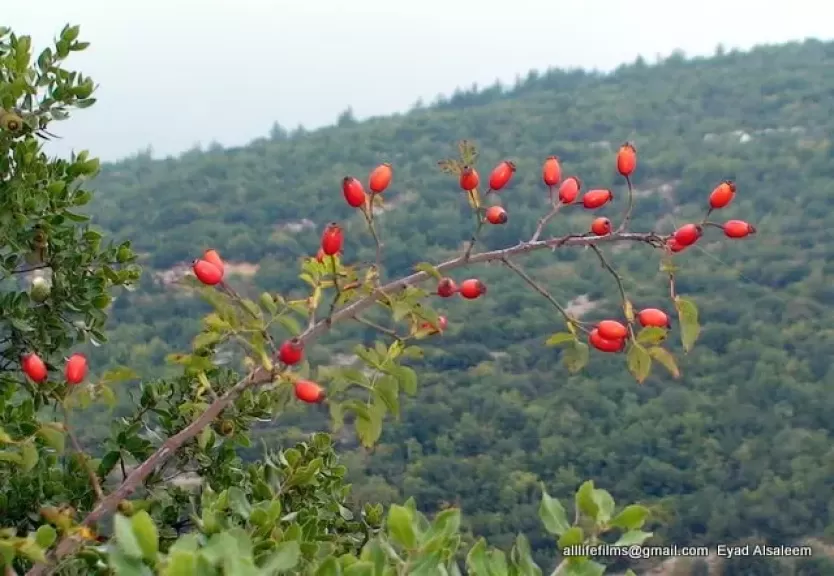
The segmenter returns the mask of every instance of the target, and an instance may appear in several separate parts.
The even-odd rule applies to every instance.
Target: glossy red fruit
[[[613,193],[607,189],[594,189],[585,193],[582,199],[583,205],[586,209],[596,209],[601,207],[613,199]]]
[[[670,251],[674,253],[680,252],[686,249],[686,246],[681,245],[673,236],[667,240],[666,244]]]
[[[475,190],[479,186],[480,180],[478,172],[474,168],[466,166],[462,169],[459,181],[460,186],[462,190],[467,191]]]
[[[607,235],[611,233],[611,223],[609,219],[604,217],[599,217],[594,220],[591,225],[590,229],[592,233],[598,236],[603,236]]]
[[[559,201],[564,204],[572,204],[577,198],[581,190],[581,182],[579,178],[574,176],[570,176],[563,181],[559,189]]]
[[[728,220],[723,226],[723,230],[726,237],[737,239],[742,238],[757,232],[754,226],[744,221],[738,220]]]
[[[223,280],[224,272],[222,269],[211,263],[205,260],[197,259],[192,265],[193,272],[199,281],[204,284],[211,286],[219,284]]]
[[[625,177],[629,177],[635,170],[637,162],[637,153],[636,149],[632,143],[627,142],[622,145],[617,153],[616,162],[617,169],[620,174]]]
[[[588,339],[591,346],[603,352],[614,353],[622,351],[625,346],[625,339],[607,339],[602,337],[597,329],[593,329],[589,335]]]
[[[497,205],[493,205],[486,210],[485,217],[488,222],[495,225],[504,224],[508,221],[508,216],[506,210],[502,207]]]
[[[458,289],[456,284],[452,278],[444,277],[438,282],[437,291],[438,296],[445,298],[451,297],[456,293]]]
[[[504,160],[497,165],[490,174],[489,183],[489,188],[493,191],[498,191],[504,188],[510,180],[516,170],[516,166],[512,161]]]
[[[279,361],[289,366],[297,364],[302,360],[304,351],[304,346],[302,342],[295,338],[293,338],[282,343],[279,349],[278,357]]]
[[[342,228],[336,223],[332,222],[326,226],[321,238],[321,249],[326,256],[333,256],[337,254],[343,249],[344,237]]]
[[[71,385],[75,385],[81,383],[87,375],[88,367],[87,359],[83,354],[75,353],[69,357],[66,363],[64,373],[66,381]]]
[[[601,337],[608,340],[620,340],[626,338],[628,334],[628,331],[625,325],[618,321],[614,320],[604,320],[599,322],[596,328]]]
[[[561,178],[561,165],[557,156],[550,156],[544,162],[542,170],[542,178],[545,185],[552,187],[559,185]]]
[[[467,299],[476,299],[480,296],[486,293],[487,289],[483,282],[477,279],[467,279],[462,282],[459,288],[459,292],[461,296]]]
[[[366,194],[360,181],[354,177],[348,176],[342,180],[342,189],[345,199],[349,206],[356,208],[366,205]]]
[[[393,176],[393,171],[391,165],[387,163],[383,163],[375,168],[370,174],[369,179],[369,187],[372,192],[376,194],[384,192],[390,184]]]
[[[710,208],[714,210],[723,208],[730,204],[734,197],[736,191],[736,187],[734,182],[730,180],[725,180],[718,185],[711,193],[709,197],[709,202]]]
[[[322,402],[325,397],[325,392],[323,388],[314,382],[307,380],[299,380],[295,382],[294,391],[296,398],[304,402],[313,404]]]
[[[651,327],[670,328],[670,323],[669,318],[667,314],[661,310],[654,308],[647,308],[640,311],[637,315],[637,321],[644,327]]]
[[[225,267],[224,262],[217,251],[213,249],[207,249],[203,255],[203,260],[215,265],[224,273]]]
[[[700,225],[693,224],[689,223],[682,226],[675,231],[673,235],[674,240],[680,245],[684,247],[692,245],[698,241],[704,231]]]
[[[20,361],[22,370],[32,381],[40,383],[46,380],[48,375],[48,371],[46,365],[36,353],[27,353],[22,356]]]

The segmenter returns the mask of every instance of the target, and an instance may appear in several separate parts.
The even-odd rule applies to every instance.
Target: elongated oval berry
[[[477,279],[467,279],[462,282],[459,289],[459,292],[461,296],[467,299],[476,299],[480,296],[486,293],[487,289],[483,282]]]
[[[498,191],[504,188],[510,180],[516,170],[516,166],[512,161],[504,160],[497,165],[490,174],[489,183],[489,188],[493,191]]]
[[[384,192],[390,184],[393,176],[393,171],[391,165],[388,163],[383,163],[375,168],[370,174],[369,179],[369,189],[375,194]]]
[[[215,265],[224,273],[225,269],[224,263],[222,259],[217,251],[213,249],[208,249],[204,251],[203,260]]]
[[[684,247],[692,245],[698,241],[703,232],[702,227],[699,225],[689,223],[682,226],[674,232],[673,237],[678,244]]]
[[[563,181],[559,189],[559,201],[564,204],[571,204],[575,202],[581,190],[581,182],[579,178],[575,176],[570,176]]]
[[[669,328],[670,326],[669,316],[664,312],[656,308],[647,308],[640,311],[637,315],[638,322],[644,327],[650,327]]]
[[[292,338],[283,342],[279,349],[278,357],[279,361],[289,366],[295,365],[301,361],[303,357],[304,349],[303,343],[296,338]]]
[[[718,185],[711,193],[709,197],[709,202],[710,208],[714,210],[723,208],[730,204],[734,197],[736,191],[736,187],[734,182],[730,180],[725,180]]]
[[[544,162],[542,170],[542,178],[545,185],[549,187],[553,187],[559,185],[561,178],[561,165],[557,156],[550,156]]]
[[[501,224],[505,224],[508,220],[508,216],[506,210],[502,207],[498,205],[494,205],[489,207],[486,211],[485,216],[487,221],[491,224],[497,225]]]
[[[752,225],[744,221],[738,220],[729,220],[722,226],[725,236],[730,238],[739,239],[756,233],[756,228]]]
[[[365,205],[366,201],[366,194],[360,181],[354,177],[350,176],[343,177],[342,186],[343,194],[348,205],[354,208],[357,208]]]
[[[593,329],[589,335],[588,339],[591,346],[603,352],[614,353],[622,351],[625,346],[625,339],[607,339],[601,336],[598,329]]]
[[[595,219],[592,223],[590,228],[592,233],[598,236],[603,236],[607,235],[611,233],[611,223],[609,219],[604,217],[600,217]]]
[[[583,206],[587,209],[596,209],[601,207],[613,199],[613,194],[611,190],[607,189],[594,189],[585,193],[583,197]]]
[[[462,170],[460,175],[459,184],[462,190],[467,191],[475,190],[479,186],[480,180],[478,172],[473,167],[465,166]]]
[[[205,260],[197,259],[192,265],[193,272],[199,281],[204,284],[211,286],[219,284],[223,280],[224,272],[222,269],[211,263]]]
[[[686,246],[681,245],[673,236],[666,241],[666,245],[672,253],[676,253],[680,252],[686,249]]]
[[[46,380],[48,375],[48,371],[46,366],[42,359],[35,353],[26,353],[21,358],[21,368],[25,375],[35,382],[40,383]]]
[[[80,384],[86,376],[88,369],[88,365],[86,357],[78,352],[69,357],[66,363],[64,373],[66,381],[72,385]]]
[[[296,398],[304,402],[313,404],[322,402],[325,397],[325,392],[323,388],[314,382],[307,380],[297,380],[294,385],[294,391]]]
[[[326,256],[333,256],[339,253],[343,247],[344,237],[342,228],[336,222],[332,222],[326,226],[321,238],[321,249]]]
[[[456,284],[453,279],[448,277],[444,277],[438,282],[437,291],[438,296],[445,298],[451,297],[456,293],[458,289]]]
[[[619,149],[616,159],[616,164],[618,172],[623,176],[627,178],[634,172],[637,162],[637,153],[636,149],[632,143],[626,141]]]
[[[599,322],[596,328],[601,337],[608,340],[618,340],[626,338],[628,331],[625,325],[618,321],[614,320],[604,320]]]

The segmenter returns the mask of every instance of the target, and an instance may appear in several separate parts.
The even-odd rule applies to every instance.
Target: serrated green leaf
[[[680,326],[682,346],[685,352],[689,352],[693,347],[700,333],[700,329],[697,306],[690,300],[682,298],[679,296],[675,298],[675,305],[678,315]]]
[[[420,272],[424,272],[434,277],[439,280],[442,278],[442,274],[439,272],[435,266],[427,262],[422,262],[414,265],[414,270]]]
[[[627,365],[628,369],[638,383],[642,384],[651,372],[652,360],[648,351],[642,345],[636,344],[632,344],[627,355]]]
[[[600,524],[606,524],[611,518],[615,508],[615,501],[609,492],[603,489],[594,489],[593,498],[598,507],[598,512],[595,520]]]
[[[651,326],[644,328],[638,333],[636,338],[638,343],[642,345],[649,346],[658,344],[664,341],[667,335],[667,330],[659,327]]]
[[[386,407],[388,411],[399,419],[400,414],[399,397],[399,384],[396,378],[390,375],[386,375],[379,378],[374,385],[373,392]]]
[[[63,431],[58,429],[54,426],[47,424],[44,425],[38,430],[37,435],[42,438],[45,444],[58,452],[59,454],[64,452],[65,446],[65,435]]]
[[[652,347],[648,349],[648,351],[652,358],[658,362],[675,378],[679,378],[681,374],[674,357],[668,350],[660,347]]]
[[[594,498],[594,493],[595,487],[592,480],[587,480],[578,489],[575,496],[575,502],[579,512],[595,520],[599,511],[599,507]]]
[[[569,332],[558,332],[553,334],[545,341],[545,345],[550,346],[559,346],[571,343],[576,341],[576,336]]]
[[[624,508],[610,521],[609,526],[613,528],[620,528],[627,531],[641,529],[649,515],[649,509],[640,505],[629,505]]]
[[[573,345],[566,347],[562,354],[563,362],[570,373],[576,373],[582,370],[588,363],[590,354],[588,345],[581,341],[575,340]]]
[[[566,510],[558,500],[550,496],[542,484],[542,498],[538,510],[539,517],[548,533],[559,536],[565,533],[570,527],[570,523],[567,516]]]
[[[633,530],[626,532],[616,541],[615,546],[622,546],[624,547],[643,544],[645,541],[653,536],[653,532],[645,532],[641,530]]]
[[[558,544],[559,549],[562,550],[570,546],[574,546],[582,544],[584,540],[584,533],[581,527],[577,526],[572,526],[559,537]]]
[[[387,521],[387,528],[389,537],[398,544],[408,550],[414,549],[417,544],[417,537],[413,523],[414,519],[410,510],[406,507],[394,504],[389,509]]]

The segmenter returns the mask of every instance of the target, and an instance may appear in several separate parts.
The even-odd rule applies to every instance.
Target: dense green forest
[[[576,174],[591,187],[613,187],[617,200],[602,212],[611,217],[621,214],[626,198],[610,160],[621,141],[634,140],[640,152],[634,229],[669,233],[675,225],[702,216],[707,193],[723,178],[736,180],[740,192],[721,218],[741,217],[756,224],[759,234],[743,242],[707,241],[681,255],[677,290],[698,302],[703,327],[699,346],[682,360],[683,379],[673,380],[658,369],[641,387],[626,375],[621,357],[596,358],[581,375],[570,376],[561,365],[558,350],[543,345],[547,335],[562,329],[562,320],[550,305],[502,267],[486,267],[479,273],[490,289],[483,300],[442,302],[437,308],[450,318],[447,333],[426,345],[426,358],[415,364],[421,377],[420,394],[405,404],[400,423],[386,427],[381,443],[371,454],[356,448],[348,435],[343,445],[358,497],[392,502],[412,495],[428,511],[460,503],[472,531],[503,547],[520,531],[528,532],[537,551],[550,548],[537,529],[538,481],[543,479],[554,494],[570,494],[583,478],[593,478],[618,499],[650,502],[663,522],[657,543],[711,544],[755,537],[778,543],[834,535],[834,402],[831,351],[834,344],[834,258],[831,216],[834,212],[834,117],[834,43],[804,42],[690,60],[677,55],[653,66],[640,61],[609,74],[558,70],[531,74],[514,86],[464,91],[401,115],[358,122],[346,114],[332,128],[288,133],[276,125],[269,136],[237,149],[194,150],[174,159],[154,160],[146,153],[105,167],[95,183],[94,222],[118,239],[131,239],[146,268],[140,286],[114,300],[108,341],[89,350],[92,366],[127,364],[144,374],[164,374],[166,354],[189,346],[206,305],[168,281],[204,248],[214,247],[237,266],[239,286],[286,292],[302,288],[297,261],[315,253],[322,224],[335,219],[347,226],[347,254],[364,261],[373,259],[373,244],[360,217],[341,201],[340,181],[345,174],[362,177],[379,161],[392,162],[396,175],[378,223],[385,246],[385,275],[405,274],[416,261],[437,261],[456,252],[471,233],[471,217],[453,178],[439,172],[437,160],[455,154],[455,142],[466,137],[478,145],[482,174],[503,157],[513,159],[519,170],[502,197],[511,219],[484,235],[482,247],[501,247],[529,237],[547,204],[539,170],[544,156],[559,155],[567,175]],[[568,249],[529,256],[526,268],[558,298],[591,319],[617,313],[618,290],[590,252]],[[636,304],[669,308],[668,289],[656,255],[647,247],[608,248]],[[312,363],[334,362],[334,351],[348,356],[356,342],[373,341],[373,332],[357,324],[321,341],[309,354]],[[325,424],[327,413],[314,418],[308,408],[261,427],[266,440],[276,442]],[[580,210],[567,210],[549,225],[553,234],[587,230],[591,217]],[[89,443],[110,417],[100,414],[85,435]]]

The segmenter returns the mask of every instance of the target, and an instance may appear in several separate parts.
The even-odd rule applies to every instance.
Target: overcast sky
[[[438,93],[450,94],[457,86],[489,85],[497,78],[509,82],[533,69],[579,67],[609,70],[642,54],[650,61],[679,47],[688,55],[711,54],[720,42],[727,48],[814,38],[828,39],[833,35],[834,7],[821,0],[764,3],[759,0],[511,0],[161,0],[3,0],[2,18],[18,33],[32,35],[37,50],[45,46],[65,23],[81,24],[81,39],[92,42],[90,49],[69,61],[100,83],[97,105],[54,127],[65,139],[50,151],[87,148],[104,159],[118,159],[151,145],[156,157],[179,153],[200,142],[239,145],[266,134],[275,120],[289,128],[302,124],[309,129],[332,123],[350,105],[358,118],[406,110],[420,97],[429,103]]]

